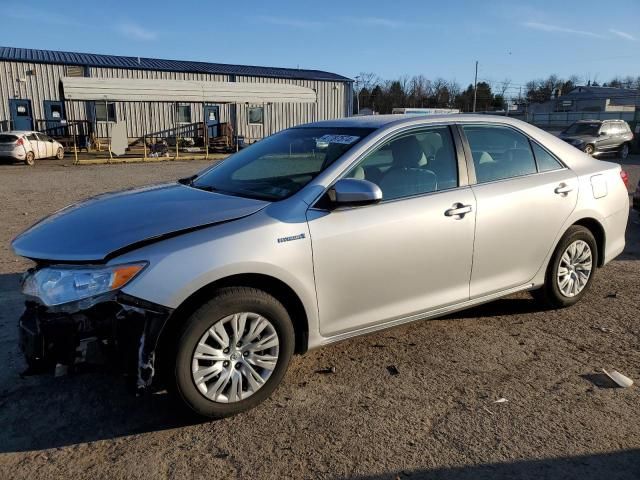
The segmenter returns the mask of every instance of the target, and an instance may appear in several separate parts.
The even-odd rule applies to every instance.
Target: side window
[[[561,169],[563,166],[555,157],[536,143],[532,141],[531,143],[535,157],[539,172],[543,172]]]
[[[26,138],[30,141],[37,141],[38,139],[35,133],[30,133],[32,134],[28,134]]]
[[[97,101],[99,102],[95,102],[95,120],[101,122],[116,122],[116,107],[114,102],[101,102]]]
[[[603,123],[600,129],[600,134],[612,135],[612,125],[609,123]]]
[[[388,142],[368,155],[348,173],[346,177],[365,179],[375,183],[381,188],[384,201],[458,187],[457,159],[454,144],[449,127],[434,127],[398,137]]]
[[[463,128],[471,149],[478,183],[483,183],[531,174],[537,172],[535,160],[527,137],[511,128],[499,126],[467,125]]]
[[[191,123],[191,106],[189,105],[178,105],[177,110],[177,122],[180,123]]]

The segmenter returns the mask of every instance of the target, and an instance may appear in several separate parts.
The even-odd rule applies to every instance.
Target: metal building
[[[0,47],[0,130],[21,129],[51,130],[71,122],[82,122],[95,138],[108,137],[109,125],[116,121],[125,122],[128,138],[133,139],[159,132],[199,124],[213,136],[218,135],[222,124],[231,125],[234,134],[251,141],[300,123],[349,116],[352,112],[352,80],[340,75],[322,71],[223,64]]]

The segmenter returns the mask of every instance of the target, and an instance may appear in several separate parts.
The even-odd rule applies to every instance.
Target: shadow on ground
[[[596,480],[605,479],[609,480],[636,479],[640,477],[640,450],[634,449],[610,453],[538,460],[526,460],[504,463],[483,464],[466,467],[459,467],[428,470],[408,470],[397,472],[391,472],[380,475],[353,477],[357,480],[385,480],[402,479],[421,480],[436,479],[440,480],[453,479],[459,480],[506,479],[531,480],[548,479],[567,479]]]
[[[150,394],[139,399],[124,386],[129,382],[119,374],[104,371],[74,374],[55,379],[51,373],[38,376],[23,376],[26,366],[19,351],[17,322],[22,310],[23,298],[20,292],[20,274],[0,274],[0,357],[3,367],[0,371],[0,453],[45,449],[184,426],[198,422],[188,415],[165,394]]]

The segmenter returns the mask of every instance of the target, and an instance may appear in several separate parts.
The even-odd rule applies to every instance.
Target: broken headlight
[[[119,289],[129,282],[148,264],[144,262],[120,265],[91,267],[71,266],[46,267],[32,272],[23,280],[23,294],[37,298],[47,306],[54,306],[84,299]]]

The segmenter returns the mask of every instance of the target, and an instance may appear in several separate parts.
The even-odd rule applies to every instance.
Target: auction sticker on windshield
[[[339,144],[343,144],[350,145],[361,138],[357,136],[346,135],[330,134],[326,134],[316,140],[318,142]]]

